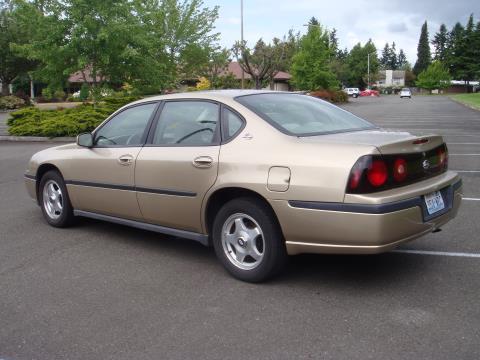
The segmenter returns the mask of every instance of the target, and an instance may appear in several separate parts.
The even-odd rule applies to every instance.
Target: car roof
[[[164,95],[158,95],[147,97],[143,99],[137,101],[134,103],[139,103],[158,100],[183,99],[205,99],[221,101],[226,101],[234,99],[235,97],[248,95],[263,94],[295,94],[292,92],[277,91],[267,90],[243,90],[233,89],[231,90],[218,90],[200,91],[196,91],[180,93],[176,93]]]

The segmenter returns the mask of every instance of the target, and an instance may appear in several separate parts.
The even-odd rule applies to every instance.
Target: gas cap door
[[[274,166],[269,169],[269,173],[267,182],[267,186],[268,190],[276,192],[284,192],[288,190],[290,182],[291,174],[289,167]]]

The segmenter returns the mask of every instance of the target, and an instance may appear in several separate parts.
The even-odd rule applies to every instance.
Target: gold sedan
[[[25,178],[29,194],[40,206],[47,222],[52,226],[63,227],[70,225],[76,216],[88,217],[190,239],[213,246],[220,261],[233,276],[245,281],[257,282],[267,279],[282,269],[289,255],[303,253],[337,253],[364,254],[388,251],[400,244],[436,230],[456,216],[462,199],[462,183],[457,173],[448,170],[448,151],[442,137],[433,135],[417,137],[408,133],[383,130],[333,105],[309,96],[291,93],[231,90],[168,95],[149,98],[128,105],[118,110],[91,133],[78,135],[77,143],[56,147],[39,152],[31,158]]]

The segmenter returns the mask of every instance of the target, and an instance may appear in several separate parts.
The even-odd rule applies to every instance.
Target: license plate
[[[429,194],[426,194],[424,197],[425,202],[429,215],[433,214],[445,208],[445,206],[442,195],[440,191],[436,191]]]

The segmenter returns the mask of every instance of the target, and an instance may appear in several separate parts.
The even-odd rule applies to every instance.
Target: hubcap
[[[46,213],[50,218],[55,220],[59,218],[62,214],[63,208],[63,195],[60,186],[53,180],[48,180],[45,184],[43,190],[43,205]]]
[[[250,270],[255,268],[263,261],[265,244],[262,230],[257,222],[247,214],[237,213],[230,216],[225,222],[222,229],[222,246],[225,254],[230,262],[237,267],[244,270]]]

